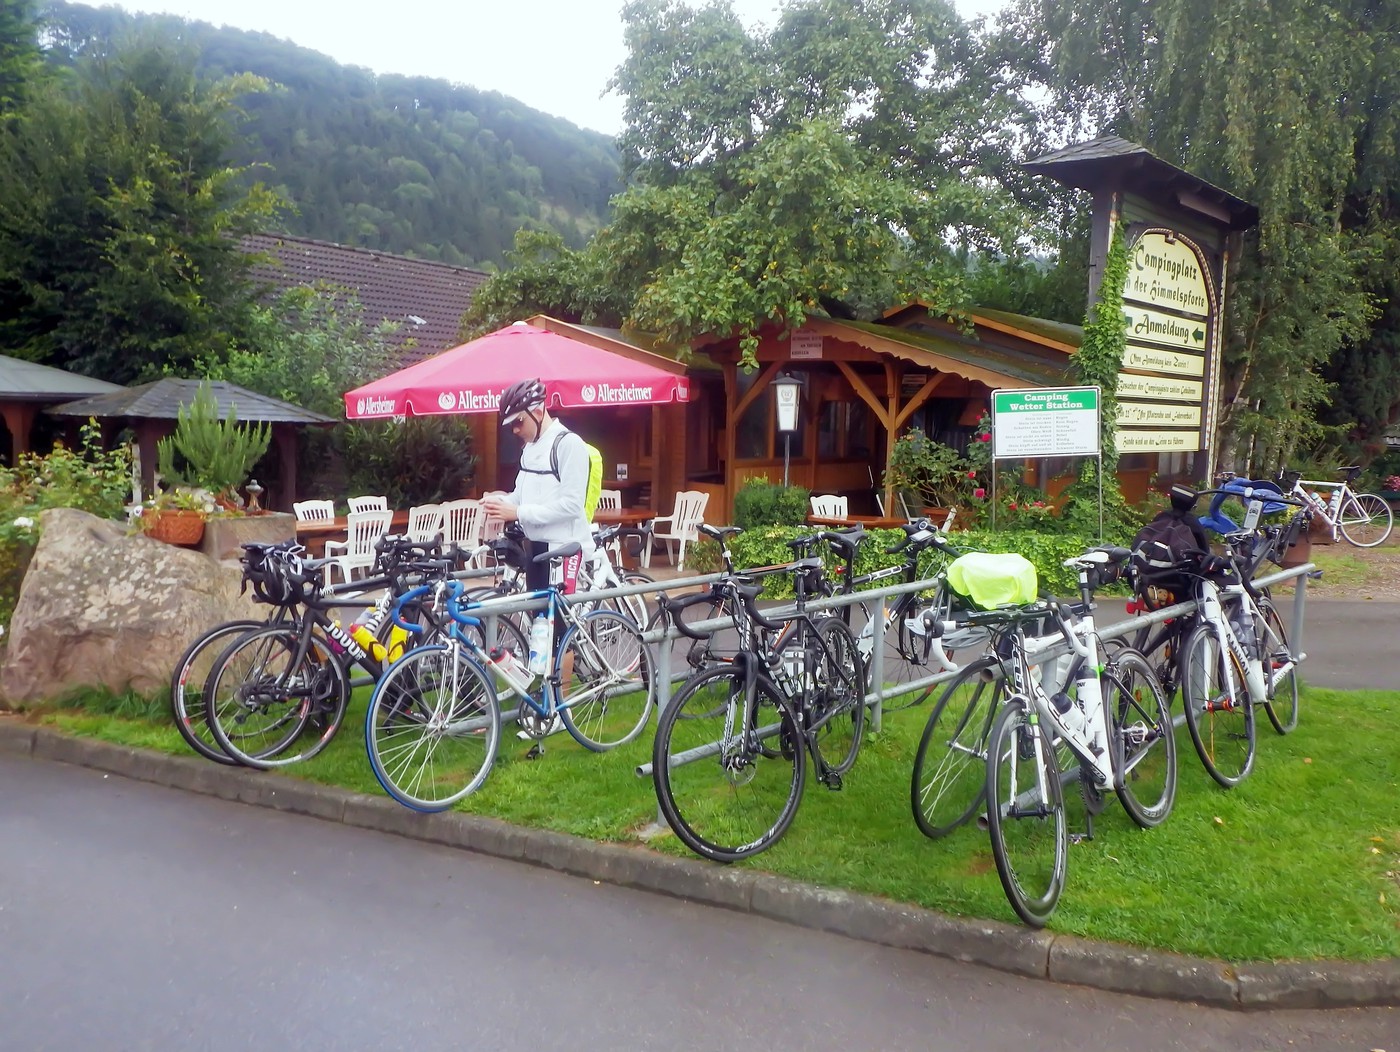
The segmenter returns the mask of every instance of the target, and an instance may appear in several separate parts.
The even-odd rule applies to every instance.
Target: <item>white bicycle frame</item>
[[[1263,664],[1264,656],[1259,646],[1245,647],[1229,618],[1225,616],[1222,596],[1238,597],[1245,613],[1254,622],[1263,616],[1260,609],[1242,584],[1219,586],[1207,579],[1201,579],[1199,587],[1200,611],[1202,620],[1213,628],[1222,654],[1227,651],[1234,656],[1235,662],[1224,661],[1231,697],[1238,697],[1236,667],[1244,669],[1245,688],[1249,702],[1257,705],[1271,699],[1276,685],[1295,668],[1305,655],[1291,656],[1277,668],[1272,668],[1266,677]],[[1253,643],[1263,643],[1257,639]]]
[[[1340,538],[1339,528],[1342,508],[1348,496],[1355,496],[1347,481],[1336,482],[1304,479],[1299,478],[1287,495],[1304,501],[1314,513],[1322,518],[1330,530],[1334,542]],[[1318,488],[1332,490],[1332,496],[1326,501],[1319,500],[1314,491]]]

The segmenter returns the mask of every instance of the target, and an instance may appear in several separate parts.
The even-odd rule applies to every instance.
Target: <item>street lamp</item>
[[[792,434],[798,430],[798,423],[802,382],[799,378],[783,372],[771,384],[776,394],[777,427],[784,437],[784,469],[783,484],[786,489],[789,483],[790,446]]]

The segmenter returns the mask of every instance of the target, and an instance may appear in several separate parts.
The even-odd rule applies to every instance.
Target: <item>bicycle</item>
[[[962,667],[945,686],[927,721],[916,750],[910,785],[910,803],[916,825],[925,836],[937,840],[967,823],[984,803],[986,747],[993,724],[1007,697],[1009,656],[1004,642],[999,652],[996,648]],[[1022,647],[1028,658],[1040,660],[1032,666],[1031,676],[1049,692],[1068,696],[1084,677],[1085,659],[1072,650],[1048,661],[1040,655],[1065,640],[1047,613],[1042,611],[1036,624],[1028,618],[1022,625]],[[1078,571],[1079,603],[1058,605],[1061,612],[1076,623],[1076,631],[1085,631],[1083,620],[1093,609],[1096,589],[1119,578],[1128,553],[1122,548],[1094,549],[1065,563]],[[941,620],[944,627],[936,632],[924,628],[939,660],[947,657],[941,642],[954,624],[961,633],[979,625],[985,636],[999,618],[970,609],[949,619],[940,619],[934,611],[923,615],[929,625]],[[1091,786],[1085,797],[1092,810],[1101,801]],[[1071,767],[1074,763],[1066,745],[1060,766]]]
[[[1168,817],[1174,804],[1177,770],[1174,733],[1168,705],[1144,658],[1130,650],[1121,650],[1107,667],[1102,665],[1092,609],[1073,622],[1059,601],[1043,600],[1024,606],[967,615],[992,628],[995,654],[1007,669],[1013,689],[996,714],[987,738],[984,787],[985,823],[1001,883],[1012,907],[1026,924],[1042,928],[1052,914],[1065,887],[1070,836],[1065,815],[1061,766],[1056,755],[1058,741],[1078,760],[1077,777],[1085,788],[1086,804],[1112,790],[1131,819],[1142,828],[1156,827]],[[1048,614],[1080,664],[1073,698],[1063,689],[1052,695],[1032,672],[1023,626]],[[1088,590],[1089,572],[1126,558],[1126,549],[1098,549],[1066,562],[1080,569],[1082,595]],[[931,632],[957,628],[957,622],[933,622]],[[1087,836],[1091,837],[1094,806],[1090,806]]]
[[[653,748],[652,775],[660,811],[680,840],[695,853],[719,862],[733,862],[765,850],[781,838],[794,819],[805,787],[808,756],[823,784],[836,791],[856,761],[865,725],[866,672],[853,634],[839,617],[812,617],[805,611],[806,595],[820,592],[821,559],[810,558],[723,579],[707,593],[662,601],[679,632],[699,641],[706,635],[687,624],[681,613],[688,607],[705,604],[733,610],[742,645],[730,660],[701,668],[684,683],[660,717]],[[792,572],[797,593],[795,613],[781,620],[770,620],[759,611],[756,601],[765,575]]]
[[[1297,664],[1305,655],[1293,653],[1278,610],[1252,583],[1257,542],[1253,529],[1228,537],[1222,568],[1208,565],[1182,569],[1193,579],[1200,614],[1180,648],[1180,683],[1187,726],[1197,753],[1210,776],[1224,788],[1232,788],[1252,771],[1257,745],[1255,706],[1262,706],[1278,733],[1286,733],[1296,727],[1298,716]]]
[[[1284,495],[1302,502],[1318,520],[1326,524],[1334,542],[1339,535],[1357,547],[1373,547],[1382,543],[1389,537],[1393,527],[1393,516],[1388,503],[1377,494],[1353,492],[1350,485],[1362,470],[1357,464],[1338,469],[1345,475],[1341,483],[1303,479],[1299,471],[1289,470],[1280,472],[1279,478]],[[1329,489],[1333,492],[1327,500],[1322,499],[1319,489]]]
[[[411,589],[397,599],[391,620],[413,633],[423,628],[402,619],[402,611],[430,596],[447,612],[446,637],[414,648],[389,667],[375,687],[365,719],[365,744],[374,774],[386,793],[403,805],[419,812],[441,812],[477,789],[493,766],[502,720],[514,719],[536,740],[528,756],[543,755],[542,740],[556,716],[579,745],[599,753],[632,741],[647,723],[655,698],[654,667],[637,625],[624,615],[603,608],[584,614],[561,590],[562,560],[580,551],[576,541],[535,556],[551,565],[550,587],[524,595],[475,602],[465,596],[461,582],[448,580]],[[509,647],[488,647],[491,634],[512,623],[494,609],[524,599],[545,601],[541,616],[562,619],[565,627],[539,680]],[[497,679],[521,702],[513,712],[501,713]]]
[[[457,562],[454,554],[429,558],[430,547],[400,538],[383,538],[373,572],[384,576],[355,583],[356,594],[323,590],[320,572],[327,560],[287,560],[270,567],[272,602],[286,608],[285,621],[274,622],[245,633],[226,646],[212,666],[204,687],[206,722],[217,746],[236,762],[259,769],[270,769],[308,760],[321,752],[337,734],[349,703],[352,687],[350,668],[358,665],[367,675],[366,683],[382,678],[388,654],[375,654],[329,614],[340,607],[364,607],[365,599],[359,589],[383,584],[386,588],[375,604],[372,619],[388,632],[387,613],[396,600],[414,582],[430,577],[446,578]],[[441,615],[426,603],[416,603],[412,609],[420,631],[439,632],[445,627]],[[302,737],[310,729],[309,742]]]

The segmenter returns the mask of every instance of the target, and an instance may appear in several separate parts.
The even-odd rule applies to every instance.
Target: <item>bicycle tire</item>
[[[1265,713],[1278,734],[1288,734],[1297,727],[1299,712],[1299,692],[1297,674],[1297,666],[1288,643],[1288,635],[1277,609],[1271,602],[1266,601],[1259,603],[1263,622],[1259,627],[1259,645],[1269,686],[1264,705]],[[1277,668],[1290,666],[1287,672],[1277,679]]]
[[[787,831],[799,807],[805,783],[806,756],[795,710],[765,675],[756,676],[753,705],[746,704],[743,667],[724,664],[701,671],[684,684],[661,715],[653,747],[653,781],[660,811],[679,839],[694,853],[724,864],[749,857],[770,847]],[[768,732],[783,743],[783,748],[759,749],[756,732]],[[695,759],[696,750],[711,750]]]
[[[817,629],[826,647],[815,688],[816,695],[810,724],[813,748],[827,775],[844,776],[854,766],[862,743],[866,718],[867,673],[854,636],[848,626],[839,619],[827,618],[819,622]]]
[[[941,838],[967,822],[974,815],[985,798],[986,745],[993,722],[1005,698],[1006,683],[996,658],[988,656],[966,666],[946,687],[929,716],[917,749],[911,780],[911,805],[917,826],[924,835],[932,839]]]
[[[1190,633],[1183,649],[1182,694],[1187,726],[1197,753],[1210,776],[1224,788],[1233,788],[1250,773],[1256,753],[1256,730],[1254,709],[1248,698],[1243,670],[1229,649],[1223,648],[1211,624],[1201,623]]]
[[[223,765],[238,765],[236,761],[219,747],[207,724],[203,692],[214,663],[233,639],[250,631],[265,627],[265,621],[239,620],[220,624],[204,633],[190,644],[178,660],[172,672],[170,691],[171,716],[177,731],[194,752],[207,759]]]
[[[647,626],[659,610],[659,605],[649,607],[644,594],[636,594],[605,601],[602,605],[602,609],[611,609],[629,618],[639,626]],[[648,575],[639,571],[623,571],[618,573],[619,582],[623,585],[655,584],[654,579]]]
[[[1102,676],[1102,694],[1109,719],[1110,742],[1123,782],[1116,795],[1129,816],[1140,828],[1151,828],[1161,824],[1173,810],[1178,772],[1174,728],[1168,702],[1148,660],[1131,648],[1119,651]]]
[[[365,719],[366,752],[377,781],[389,796],[412,810],[429,814],[446,810],[478,789],[492,770],[499,746],[501,726],[500,708],[491,676],[456,645],[438,643],[415,648],[394,663],[376,685]]]
[[[1015,912],[1027,924],[1040,929],[1054,912],[1067,878],[1068,833],[1062,787],[1044,723],[1030,718],[1026,699],[1016,698],[1003,705],[994,723],[988,742],[986,774],[987,823],[994,859],[1004,891]]]
[[[1389,504],[1376,494],[1362,493],[1349,495],[1343,502],[1339,511],[1337,525],[1343,537],[1356,547],[1374,547],[1384,542],[1389,536],[1393,527],[1393,517]]]
[[[298,763],[319,754],[333,738],[343,721],[350,694],[348,674],[323,638],[313,635],[299,667],[290,667],[301,641],[301,630],[273,627],[251,632],[227,646],[212,670],[205,690],[209,728],[220,747],[239,763],[262,770]],[[259,724],[249,722],[255,716],[265,717],[267,734],[257,731]],[[304,748],[292,750],[309,728],[313,733]],[[293,693],[288,694],[288,683],[294,683]]]
[[[627,617],[607,609],[594,611],[568,628],[560,644],[555,670],[572,676],[571,683],[550,680],[556,707],[566,729],[583,747],[599,753],[630,742],[639,735],[649,720],[656,694],[654,664],[636,623]],[[565,660],[572,656],[571,670]]]

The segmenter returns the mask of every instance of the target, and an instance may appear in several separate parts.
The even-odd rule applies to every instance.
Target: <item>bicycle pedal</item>
[[[1069,843],[1076,844],[1088,842],[1094,839],[1091,831],[1087,831],[1082,833],[1071,832],[1068,836]]]
[[[822,781],[830,791],[840,791],[843,787],[843,781],[840,774],[833,772],[829,772],[822,776]]]
[[[544,748],[540,742],[536,742],[527,752],[524,757],[527,760],[534,760],[540,758],[544,753]]]

